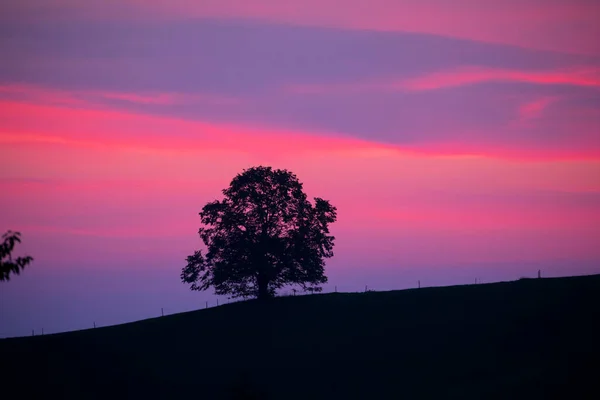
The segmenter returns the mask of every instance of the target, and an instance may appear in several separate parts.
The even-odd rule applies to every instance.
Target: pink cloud
[[[14,143],[65,144],[98,148],[120,148],[189,151],[201,150],[220,151],[238,151],[243,154],[273,155],[314,154],[329,152],[379,158],[388,154],[421,154],[429,156],[471,153],[502,155],[502,149],[498,151],[467,143],[431,143],[428,148],[416,148],[391,146],[331,134],[327,132],[304,132],[271,127],[252,127],[233,124],[218,124],[164,117],[137,114],[106,108],[96,109],[94,104],[88,104],[87,108],[77,108],[4,101],[1,102],[0,121],[2,128],[1,139],[4,144]],[[535,158],[536,154],[523,154],[524,159],[531,157]]]
[[[171,105],[190,104],[201,103],[224,104],[239,104],[241,100],[228,97],[212,95],[185,94],[179,93],[147,93],[143,94],[133,93],[105,92],[86,92],[87,97],[96,97],[119,100],[135,103],[159,105]]]
[[[182,99],[177,96],[173,94],[163,93],[152,95],[143,95],[131,93],[102,93],[101,96],[107,98],[127,101],[137,103],[148,104],[171,105],[179,103]]]
[[[392,78],[369,81],[338,84],[319,84],[289,85],[284,88],[284,92],[299,94],[355,93],[369,91],[422,91],[435,90],[489,82],[518,82],[542,85],[562,85],[592,87],[600,87],[600,68],[588,67],[556,71],[526,71],[488,68],[476,66],[470,66],[448,71],[442,71],[412,78],[401,80],[396,80]]]
[[[522,119],[529,119],[537,117],[551,104],[559,100],[555,97],[546,96],[524,104],[519,108],[519,114]]]
[[[204,103],[228,105],[241,103],[242,99],[218,95],[153,92],[140,93],[124,92],[112,92],[92,90],[73,90],[69,91],[51,88],[20,84],[5,84],[0,86],[0,99],[10,99],[39,104],[52,105],[61,105],[84,106],[89,107],[93,105],[100,106],[104,100],[116,100],[147,105],[167,105],[200,104]]]
[[[276,127],[202,122],[169,117],[131,113],[89,100],[85,91],[78,94],[36,88],[12,87],[12,91],[24,95],[18,101],[0,100],[0,140],[4,143],[38,143],[73,144],[90,147],[126,147],[142,149],[176,149],[183,152],[198,149],[210,149],[214,151],[236,151],[240,154],[256,154],[272,157],[276,153],[281,160],[291,154],[312,153],[326,151],[394,152],[419,154],[428,156],[445,155],[483,155],[524,160],[557,159],[595,159],[599,157],[596,147],[585,146],[567,149],[551,149],[525,148],[508,143],[491,145],[473,139],[482,135],[462,135],[470,140],[462,140],[458,137],[446,142],[438,140],[432,143],[397,146],[387,145],[338,135],[322,131],[308,133],[303,131]],[[524,105],[519,112],[523,115],[540,112],[554,100],[543,99]],[[115,93],[116,97],[130,98],[130,93]],[[577,130],[587,130],[590,126],[577,126]],[[5,86],[0,92],[0,99],[7,90]],[[158,101],[170,98],[158,95]]]
[[[14,143],[65,144],[96,148],[129,148],[143,150],[175,150],[184,152],[197,150],[228,151],[236,150],[241,153],[264,154],[278,154],[282,157],[290,154],[369,147],[377,148],[385,146],[363,140],[347,138],[341,139],[320,132],[308,133],[286,129],[253,127],[231,124],[218,124],[174,118],[124,112],[116,109],[101,108],[78,109],[16,102],[0,101],[0,142],[7,144]]]
[[[564,204],[525,204],[517,205],[499,202],[492,204],[483,201],[479,203],[467,202],[458,202],[434,204],[410,204],[406,211],[401,211],[396,208],[388,209],[379,209],[373,217],[380,221],[395,221],[403,229],[437,229],[457,231],[488,230],[498,230],[502,229],[520,231],[583,230],[590,228],[593,224],[600,225],[600,217],[597,213],[600,209],[600,205],[593,207],[583,207],[575,202],[566,208]]]
[[[585,86],[600,87],[600,70],[596,68],[588,68],[565,71],[539,71],[535,72],[474,67],[468,67],[455,70],[436,73],[398,83],[397,86],[404,89],[417,91],[438,89],[494,81],[522,82],[543,85],[558,85]]]
[[[79,98],[74,92],[70,92],[37,87],[32,85],[16,84],[4,84],[0,86],[0,100],[5,99],[19,100],[31,103],[54,105],[61,105],[74,106],[89,105],[86,101]]]
[[[343,257],[363,260],[381,247],[388,246],[388,257],[410,258],[445,263],[450,261],[501,260],[509,256],[537,260],[564,254],[574,258],[598,255],[590,238],[599,224],[598,209],[580,202],[578,195],[600,193],[600,160],[537,160],[463,156],[452,154],[405,152],[395,147],[341,137],[320,137],[320,133],[213,124],[129,113],[116,110],[75,108],[3,101],[0,105],[0,157],[4,165],[0,172],[0,191],[11,195],[0,197],[0,222],[45,238],[52,237],[64,246],[73,237],[86,237],[87,248],[69,254],[78,260],[85,260],[94,240],[115,240],[108,256],[99,249],[93,253],[106,262],[115,254],[157,254],[161,251],[173,252],[170,244],[145,243],[150,248],[132,247],[132,243],[189,237],[180,251],[199,245],[196,234],[199,223],[197,213],[203,204],[216,198],[235,174],[252,165],[267,164],[292,170],[300,177],[309,196],[318,195],[331,200],[339,209],[339,222],[335,227]],[[506,195],[537,190],[572,192],[575,200],[562,203],[506,200]],[[32,253],[43,254],[44,240],[39,239],[40,250]]]

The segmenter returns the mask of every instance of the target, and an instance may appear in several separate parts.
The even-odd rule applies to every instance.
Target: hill
[[[44,336],[0,340],[1,397],[81,399],[122,398],[164,399],[192,398],[203,399],[404,399],[428,398],[485,399],[600,398],[598,379],[600,375],[600,275],[581,277],[532,279],[501,283],[348,294],[330,294],[277,298],[265,304],[251,301],[109,327]]]

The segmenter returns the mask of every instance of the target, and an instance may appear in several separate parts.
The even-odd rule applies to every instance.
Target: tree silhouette
[[[13,260],[11,254],[14,248],[15,244],[21,242],[19,232],[13,232],[9,230],[2,236],[3,242],[0,246],[0,281],[10,281],[10,273],[19,275],[22,270],[34,259],[31,256],[19,257]]]
[[[321,198],[314,198],[314,205],[309,202],[296,175],[286,170],[274,170],[270,167],[259,166],[245,170],[233,178],[229,187],[223,190],[224,199],[207,203],[199,214],[203,225],[199,230],[200,237],[207,247],[206,256],[199,250],[187,258],[187,266],[182,269],[181,278],[184,283],[191,284],[191,290],[205,290],[213,286],[217,295],[229,294],[233,297],[255,297],[262,299],[273,297],[278,289],[286,285],[299,285],[306,291],[321,291],[319,285],[328,281],[324,273],[324,259],[333,256],[334,237],[329,234],[328,225],[336,221],[336,208]]]

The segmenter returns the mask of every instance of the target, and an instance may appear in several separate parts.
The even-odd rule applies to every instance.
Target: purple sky
[[[535,275],[540,268],[546,277],[600,273],[600,53],[599,2],[583,0],[514,1],[370,0],[313,0],[299,1],[171,0],[140,1],[10,0],[0,4],[0,231],[21,230],[24,243],[16,247],[16,255],[31,254],[36,260],[22,275],[0,284],[0,337],[79,329],[134,320],[193,309],[217,302],[212,292],[192,293],[178,278],[186,256],[200,247],[198,211],[246,167],[263,164],[296,172],[310,196],[324,197],[338,207],[335,255],[327,264],[327,290],[399,289],[416,286],[418,279],[425,286],[508,280]]]

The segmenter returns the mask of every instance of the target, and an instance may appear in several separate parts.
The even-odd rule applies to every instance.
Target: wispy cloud
[[[428,90],[433,90],[451,87],[455,87],[486,82],[520,82],[541,85],[563,85],[593,87],[600,87],[600,68],[591,68],[573,69],[565,71],[528,71],[510,70],[475,67],[462,67],[460,69],[435,73],[391,85],[404,89],[417,91]]]
[[[119,100],[134,103],[153,105],[176,105],[203,104],[203,103],[227,105],[230,104],[239,104],[243,100],[230,97],[211,95],[190,94],[180,93],[130,93],[108,92],[88,92],[83,94],[87,97],[98,97],[108,99]]]
[[[549,105],[555,103],[560,99],[557,97],[543,97],[523,104],[519,108],[519,114],[521,118],[525,120],[529,120],[540,116]]]
[[[78,97],[76,93],[60,90],[39,87],[34,85],[18,84],[9,83],[7,84],[0,84],[0,100],[12,100],[23,101],[31,103],[55,105],[80,106],[89,104],[88,102]]]
[[[476,66],[464,66],[452,70],[436,72],[410,78],[400,79],[389,78],[368,81],[334,84],[320,84],[288,85],[283,89],[288,92],[299,94],[354,93],[369,91],[381,91],[385,92],[396,91],[415,92],[445,89],[491,82],[511,82],[526,83],[538,85],[561,85],[600,88],[600,68],[595,67],[579,68],[571,68],[567,70],[529,71],[491,68]]]
[[[88,106],[95,103],[100,104],[108,100],[115,100],[123,102],[150,105],[168,106],[183,105],[206,104],[229,105],[240,104],[243,99],[216,95],[193,93],[157,92],[126,92],[91,90],[66,90],[55,88],[24,84],[17,84],[7,83],[0,86],[0,99],[9,99],[41,104],[69,105],[76,106]]]

